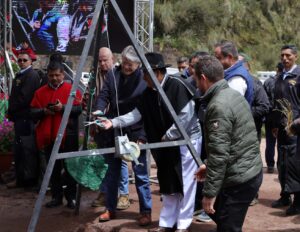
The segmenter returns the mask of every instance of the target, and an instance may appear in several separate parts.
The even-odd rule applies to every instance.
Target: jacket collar
[[[19,72],[19,74],[23,74],[24,73],[28,70],[32,68],[32,65],[28,66],[27,68],[23,69],[22,68]]]
[[[285,73],[283,73],[285,72],[281,73],[280,78],[284,80],[285,79],[288,77],[291,78],[293,78],[300,75],[300,67],[298,64],[296,67],[289,71]]]
[[[220,91],[223,89],[227,88],[229,87],[227,81],[225,79],[221,79],[223,80],[218,81],[212,85],[200,99],[203,102],[207,104],[208,104],[211,99],[215,95]]]
[[[225,76],[229,75],[227,74],[229,73],[243,65],[243,61],[238,61],[235,63],[230,67],[225,70],[224,71]]]

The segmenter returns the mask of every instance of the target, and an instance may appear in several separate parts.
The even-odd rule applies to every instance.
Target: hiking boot
[[[289,206],[291,203],[291,197],[281,197],[281,198],[273,202],[272,202],[271,206],[273,207],[271,208],[278,208],[286,206]]]
[[[130,205],[129,196],[128,194],[124,195],[120,195],[118,199],[117,207],[115,207],[119,210],[124,210],[128,208],[129,208]]]
[[[100,192],[97,198],[92,202],[91,206],[94,207],[105,207],[105,193],[101,192]]]

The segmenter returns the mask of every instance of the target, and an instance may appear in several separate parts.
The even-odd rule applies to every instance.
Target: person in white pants
[[[183,195],[179,193],[176,193],[172,195],[166,194],[162,194],[163,203],[160,215],[159,224],[160,227],[165,227],[169,228],[174,226],[177,222],[177,229],[183,229],[188,228],[192,222],[194,209],[195,201],[196,188],[197,184],[195,180],[194,175],[197,169],[197,166],[191,154],[186,146],[181,146],[180,148],[182,167],[183,191]],[[202,138],[199,138],[192,141],[192,143],[199,154],[201,153],[201,148]]]
[[[188,146],[181,146],[179,147],[172,147],[152,149],[151,151],[157,166],[157,175],[162,196],[163,204],[161,211],[159,223],[159,227],[148,230],[152,232],[166,232],[170,231],[183,232],[187,231],[192,221],[195,201],[196,185],[196,180],[194,180],[194,174],[197,169],[197,165],[187,147]],[[158,92],[154,87],[149,75],[146,69],[144,69],[144,79],[147,83],[148,87],[143,93],[137,108],[126,114],[115,118],[111,120],[105,119],[101,119],[105,129],[129,126],[142,119],[149,143],[154,143],[162,141],[171,141],[183,139],[180,132],[179,132],[172,119]],[[196,89],[179,76],[171,76],[166,73],[166,67],[170,66],[165,64],[162,55],[157,53],[146,53],[146,57],[157,79],[160,83],[174,110],[192,142],[200,157],[202,138],[201,129],[195,108],[195,104],[194,97]]]

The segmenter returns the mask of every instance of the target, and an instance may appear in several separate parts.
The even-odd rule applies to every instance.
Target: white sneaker
[[[196,221],[205,222],[211,222],[212,220],[205,212],[204,210],[200,210],[199,213],[200,214],[194,214],[194,218]]]

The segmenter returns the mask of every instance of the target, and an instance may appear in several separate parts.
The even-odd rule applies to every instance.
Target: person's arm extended
[[[113,127],[114,128],[121,128],[125,127],[130,126],[140,121],[142,117],[138,109],[136,107],[135,109],[128,113],[112,119],[111,120],[109,119],[99,117],[100,120],[102,124],[102,129],[103,127],[106,131],[107,130]]]
[[[135,109],[128,113],[115,118],[111,120],[113,128],[120,128],[129,126],[133,125],[141,120],[142,117],[138,109],[136,107]]]
[[[187,130],[187,129],[190,124],[193,117],[194,113],[195,104],[193,100],[192,100],[187,103],[187,104],[181,111],[178,115],[178,118],[184,129]],[[163,140],[169,140],[167,141],[174,140],[175,140],[181,137],[182,137],[180,132],[175,124],[171,124],[173,125],[166,131],[164,138],[163,136]]]

